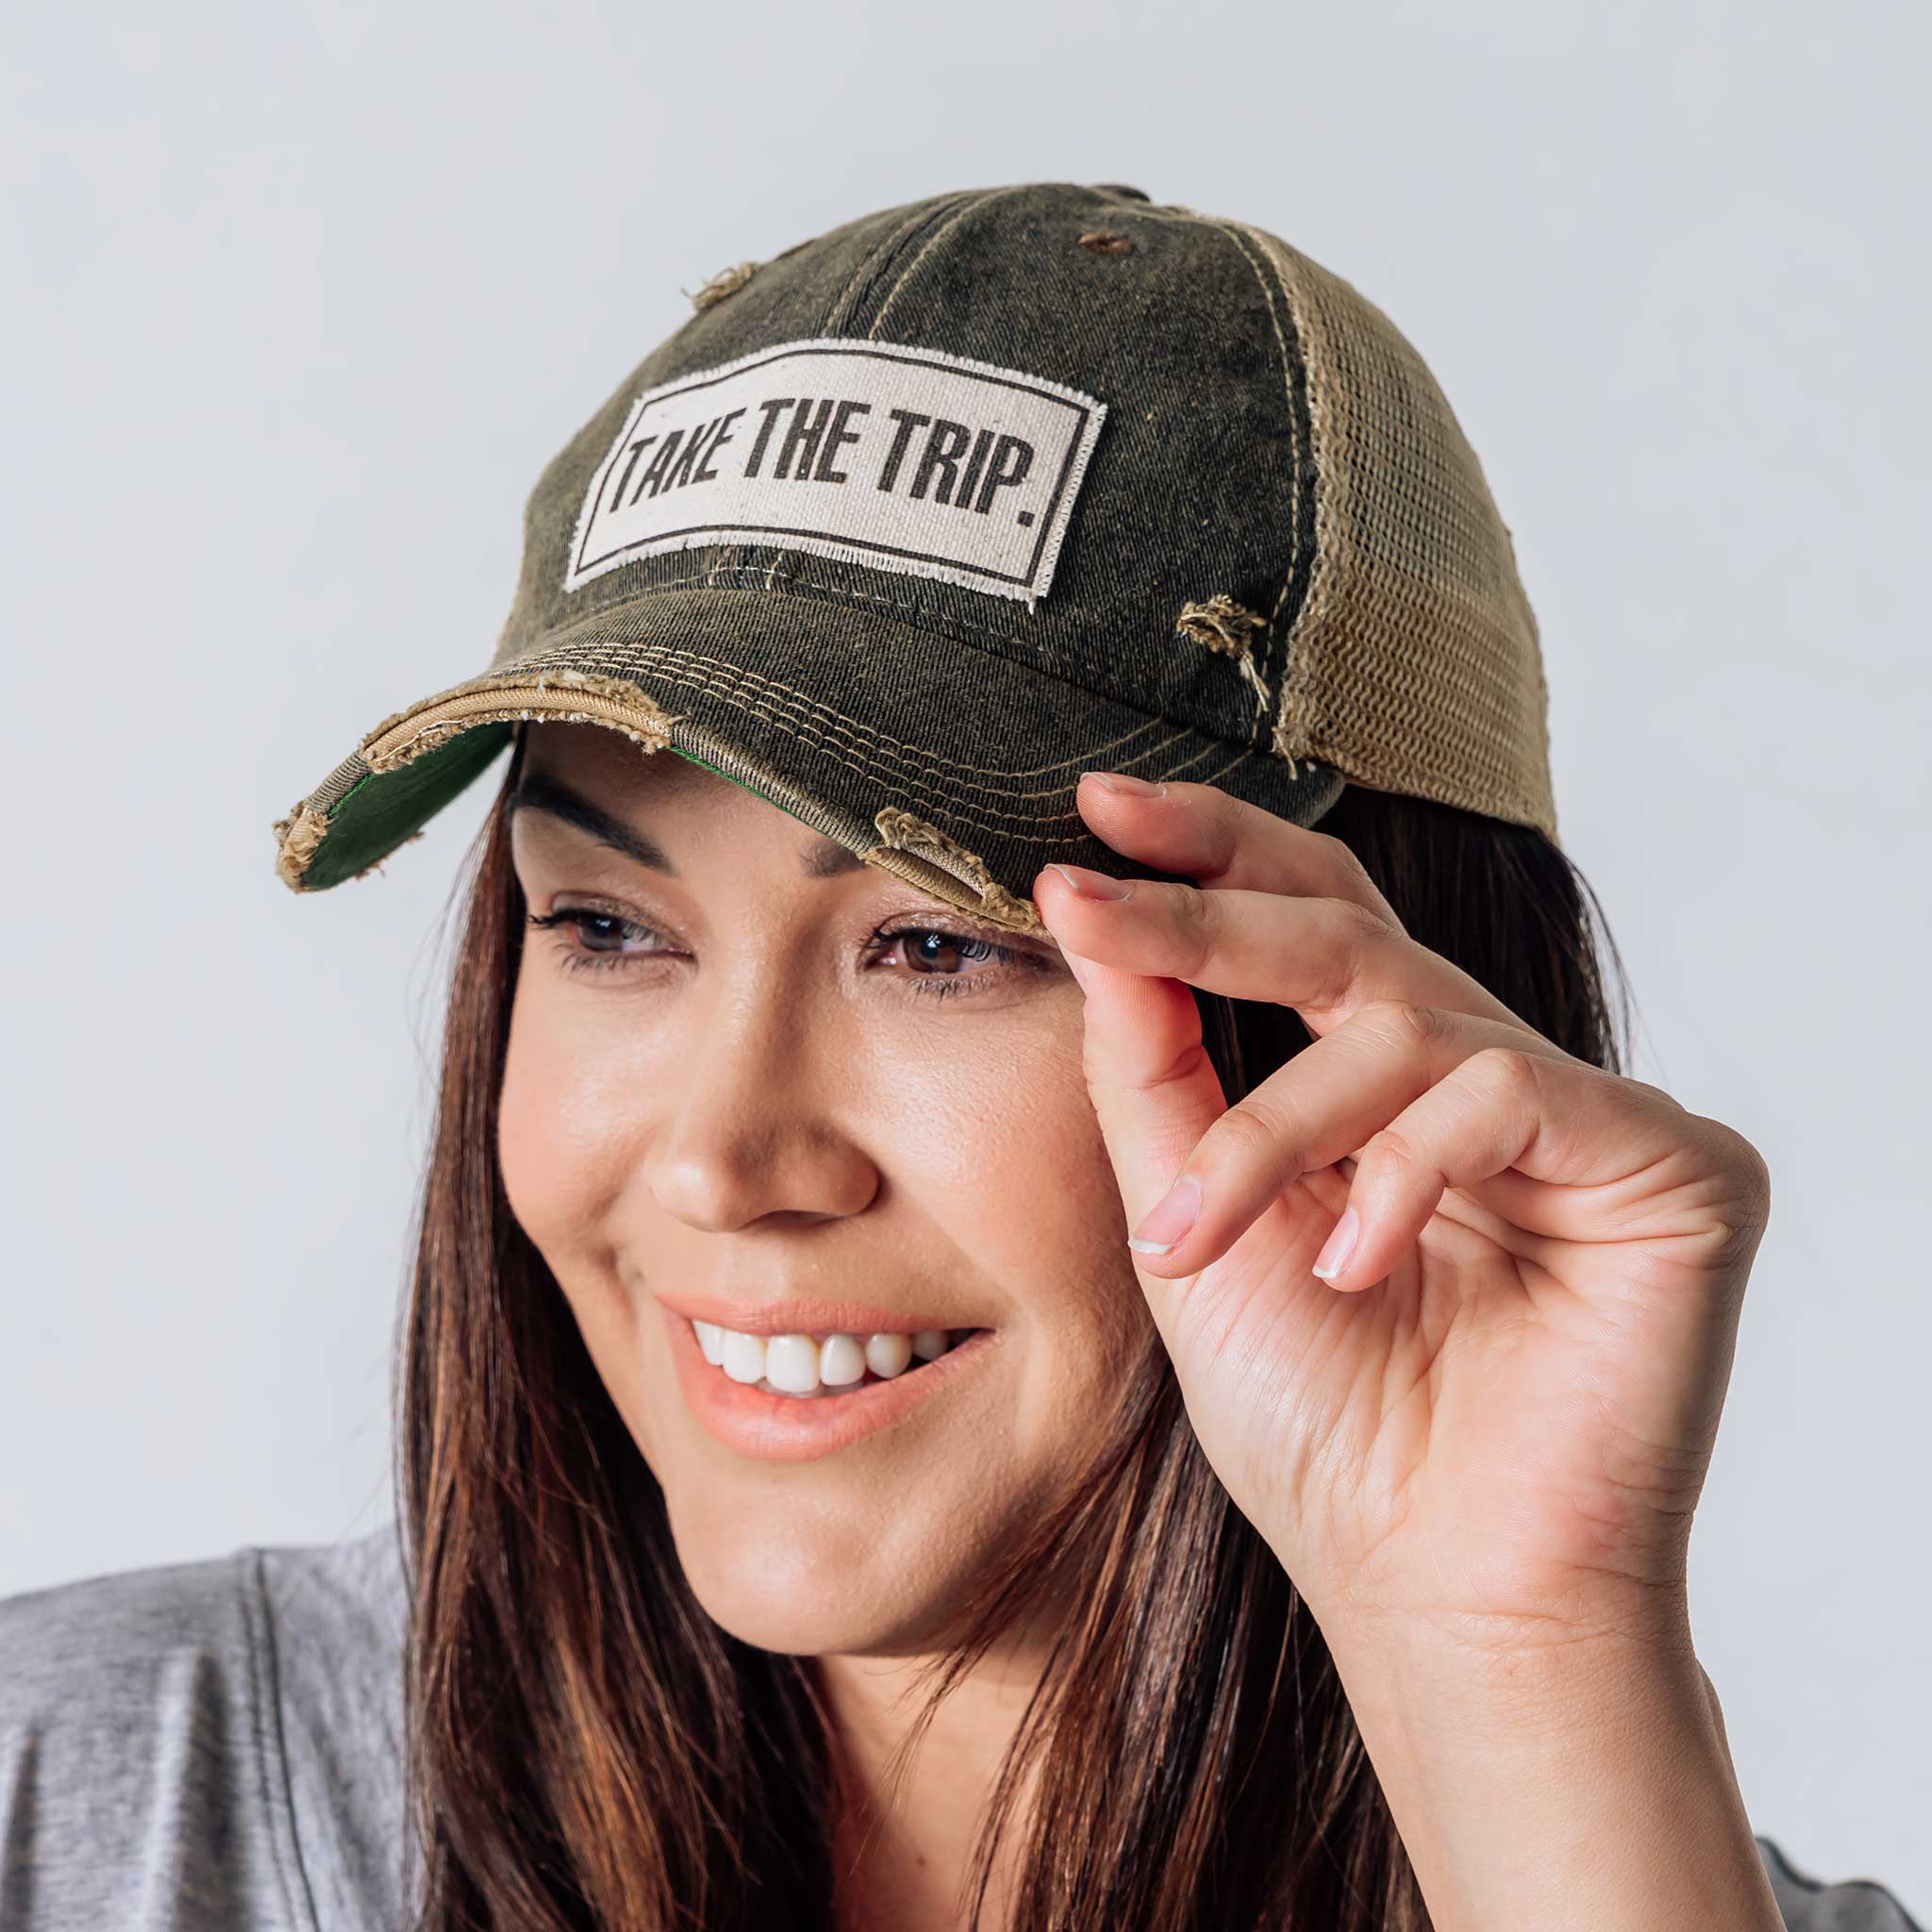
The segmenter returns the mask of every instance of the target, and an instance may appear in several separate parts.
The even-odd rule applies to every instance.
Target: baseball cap
[[[295,890],[323,890],[370,871],[474,781],[529,721],[593,723],[709,767],[934,896],[997,926],[1044,933],[1027,892],[1040,866],[1057,858],[1118,872],[1121,858],[1084,826],[1074,798],[1084,769],[1208,783],[1307,826],[1352,783],[1467,808],[1557,836],[1539,632],[1484,474],[1440,388],[1408,341],[1355,288],[1268,231],[1114,187],[1045,182],[940,194],[861,218],[703,284],[690,318],[630,372],[543,472],[527,502],[521,577],[488,665],[379,722],[276,826],[278,874]]]

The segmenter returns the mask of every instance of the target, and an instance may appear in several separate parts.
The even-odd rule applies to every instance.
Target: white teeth
[[[706,1362],[721,1367],[731,1380],[790,1396],[810,1397],[859,1387],[869,1376],[889,1380],[902,1374],[916,1361],[931,1361],[947,1353],[954,1344],[950,1331],[878,1332],[862,1338],[851,1333],[832,1333],[822,1343],[809,1334],[792,1333],[766,1337],[741,1332],[708,1322],[693,1320],[692,1325]]]
[[[769,1338],[765,1345],[764,1375],[773,1388],[788,1394],[806,1395],[814,1393],[820,1386],[820,1349],[809,1334],[783,1334]]]
[[[738,1382],[749,1384],[762,1380],[765,1373],[766,1344],[761,1337],[726,1329],[723,1333],[722,1365],[727,1376]]]
[[[828,1387],[843,1387],[862,1382],[867,1367],[865,1352],[856,1337],[842,1333],[831,1335],[821,1347],[818,1372],[820,1380]]]
[[[867,1365],[876,1375],[888,1379],[897,1376],[908,1366],[911,1357],[910,1342],[905,1335],[897,1333],[875,1333],[867,1340],[864,1351]]]

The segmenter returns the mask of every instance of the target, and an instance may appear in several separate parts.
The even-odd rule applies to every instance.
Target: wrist
[[[1780,1932],[1781,1924],[1732,1769],[1713,1692],[1689,1643],[1607,1634],[1502,1648],[1417,1641],[1336,1656],[1338,1671],[1438,1932],[1508,1924],[1600,1928],[1700,1924]]]
[[[1401,1685],[1405,1711],[1416,1716],[1440,1706],[1446,1718],[1475,1710],[1491,1721],[1520,1719],[1532,1727],[1546,1705],[1567,1709],[1595,1694],[1622,1695],[1640,1684],[1658,1694],[1695,1688],[1700,1704],[1707,1694],[1683,1595],[1674,1593],[1653,1601],[1640,1600],[1575,1618],[1357,1612],[1337,1625],[1317,1618],[1343,1680],[1357,1679],[1370,1696],[1382,1685]]]

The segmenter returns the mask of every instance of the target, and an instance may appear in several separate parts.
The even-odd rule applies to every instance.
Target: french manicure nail
[[[1164,794],[1166,789],[1164,783],[1153,783],[1124,774],[1098,772],[1083,772],[1081,776],[1093,776],[1097,783],[1108,791],[1120,794],[1152,796]]]
[[[1198,1219],[1202,1198],[1201,1183],[1195,1175],[1185,1174],[1178,1178],[1130,1237],[1128,1245],[1137,1251],[1156,1255],[1167,1255],[1183,1240]]]
[[[1074,891],[1082,896],[1101,900],[1121,900],[1128,896],[1132,890],[1132,883],[1081,866],[1056,863],[1053,868],[1059,873]]]
[[[1345,1208],[1312,1266],[1312,1271],[1318,1277],[1333,1280],[1347,1264],[1356,1247],[1359,1233],[1359,1217],[1352,1205]]]

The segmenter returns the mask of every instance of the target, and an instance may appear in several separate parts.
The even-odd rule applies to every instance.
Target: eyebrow
[[[510,800],[510,812],[535,808],[584,832],[599,843],[645,867],[676,878],[678,872],[658,842],[541,770],[525,772]],[[801,854],[802,871],[808,878],[825,878],[863,869],[866,862],[855,851],[832,839],[823,836]]]

